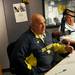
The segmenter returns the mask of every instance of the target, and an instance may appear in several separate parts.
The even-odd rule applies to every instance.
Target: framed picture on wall
[[[65,8],[69,7],[68,6],[72,8],[75,8],[75,4],[72,4],[75,3],[75,2],[74,0],[42,0],[43,2],[43,11],[46,21],[46,25],[49,26],[56,27],[54,26],[59,26],[61,22],[62,17],[63,15],[62,14]],[[73,1],[74,1],[74,2],[73,2]]]

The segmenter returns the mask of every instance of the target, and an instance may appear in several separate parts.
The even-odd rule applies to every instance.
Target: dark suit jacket
[[[32,31],[29,29],[29,30],[23,33],[17,41],[16,39],[16,43],[13,49],[13,51],[11,55],[11,59],[13,63],[13,65],[15,69],[16,75],[43,75],[44,73],[45,72],[52,68],[52,64],[54,60],[54,53],[52,51],[49,53],[45,52],[47,51],[43,52],[42,53],[42,48],[43,48],[52,43],[52,38],[50,34],[49,35],[47,31],[46,34],[46,36],[44,38],[44,43],[40,38],[36,38]],[[32,53],[33,53],[37,60],[37,66],[35,67],[31,70],[30,71],[27,67],[27,64],[25,62],[26,57],[27,57]],[[40,43],[37,42],[38,40],[39,42]]]

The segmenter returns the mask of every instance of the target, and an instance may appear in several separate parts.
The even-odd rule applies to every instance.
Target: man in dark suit
[[[36,13],[37,14],[33,14],[32,17],[32,24],[30,26],[29,30],[28,30],[21,35],[18,40],[17,39],[15,45],[13,49],[14,50],[11,55],[11,60],[13,61],[13,65],[15,70],[16,75],[44,75],[44,73],[51,69],[54,65],[55,64],[54,59],[55,61],[55,52],[49,49],[48,46],[49,48],[48,44],[49,46],[52,42],[52,39],[50,34],[47,32],[46,31],[46,26],[44,17],[40,14]]]

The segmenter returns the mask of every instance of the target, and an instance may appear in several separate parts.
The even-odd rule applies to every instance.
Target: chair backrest
[[[12,60],[12,57],[11,56],[14,49],[15,43],[17,42],[12,42],[14,43],[10,43],[7,48],[7,53],[9,60],[10,68],[10,72],[14,74],[15,72]]]

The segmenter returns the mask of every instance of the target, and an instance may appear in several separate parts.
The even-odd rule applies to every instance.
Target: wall
[[[4,65],[3,66],[3,68],[4,68],[8,67],[8,63],[9,64],[7,60],[8,60],[6,50],[8,42],[7,31],[6,26],[5,17],[4,13],[3,4],[2,0],[0,0],[0,64]]]
[[[7,27],[8,37],[9,43],[14,41],[15,40],[27,29],[28,29],[28,22],[17,23],[15,22],[15,18],[13,10],[13,6],[12,8],[13,4],[18,3],[22,0],[4,0],[4,4],[6,19],[6,21],[7,25],[6,23]],[[27,9],[28,11],[28,16],[30,17],[31,14],[35,12],[43,13],[42,12],[42,0],[29,0],[29,4],[31,12],[30,10],[29,12],[29,8]],[[28,7],[28,6],[27,5],[27,7]]]
[[[55,27],[57,28],[47,28],[47,30],[50,34],[51,33],[55,31],[59,31],[58,30],[59,27]]]
[[[18,3],[22,0],[0,0],[0,10],[1,8],[0,15],[1,19],[0,20],[0,63],[1,65],[2,63],[4,68],[8,68],[9,66],[9,64],[7,56],[7,51],[6,53],[7,49],[6,51],[7,48],[7,45],[12,42],[16,40],[21,34],[29,28],[29,23],[27,22],[17,23],[15,22],[15,18],[13,8],[13,4]],[[35,12],[43,13],[42,10],[42,0],[29,0],[29,4],[30,2],[29,6],[27,4],[27,12],[29,19],[31,15],[31,14]],[[4,8],[3,10],[3,6],[4,4]],[[33,9],[31,11],[29,9]],[[30,6],[30,8],[28,7]]]
[[[35,13],[35,12],[43,14],[42,4],[42,0],[29,0],[30,2],[31,9],[31,13]]]

